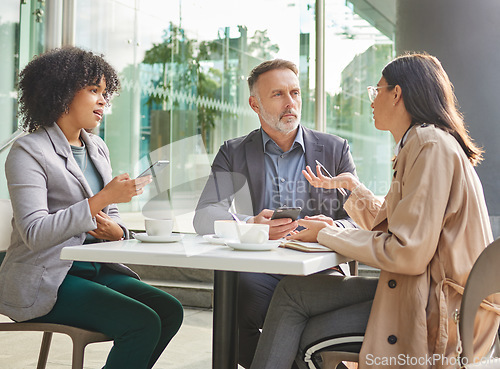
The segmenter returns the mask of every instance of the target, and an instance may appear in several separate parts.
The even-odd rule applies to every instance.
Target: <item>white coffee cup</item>
[[[148,236],[170,236],[172,232],[174,225],[174,220],[170,219],[145,219],[145,226],[146,232]]]
[[[220,238],[232,240],[236,240],[238,239],[238,235],[236,227],[236,222],[232,220],[217,220],[215,221],[214,222],[214,229],[216,236],[220,237]]]
[[[269,225],[265,224],[245,223],[241,224],[237,224],[238,230],[239,230],[238,237],[241,243],[252,244],[261,244],[266,242],[269,238]]]

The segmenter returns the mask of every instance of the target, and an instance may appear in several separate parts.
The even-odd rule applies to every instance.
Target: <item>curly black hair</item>
[[[41,126],[50,126],[56,122],[65,111],[67,111],[77,92],[86,87],[99,83],[104,76],[106,83],[106,89],[104,93],[104,97],[107,103],[120,87],[120,83],[115,69],[99,55],[74,47],[65,47],[52,50],[35,57],[20,73],[19,88],[19,109],[22,121],[21,126],[26,132],[32,132]]]

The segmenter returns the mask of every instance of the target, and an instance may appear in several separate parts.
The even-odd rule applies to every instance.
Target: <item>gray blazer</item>
[[[261,129],[257,129],[244,136],[226,141],[221,147],[212,164],[212,172],[200,197],[195,213],[193,224],[195,229],[198,234],[214,233],[213,224],[216,219],[232,219],[228,211],[232,201],[235,200],[238,216],[242,219],[250,215],[256,215],[264,209],[265,175],[264,153]],[[316,167],[315,160],[320,161],[329,171],[334,176],[344,172],[349,172],[356,174],[354,163],[346,140],[334,135],[316,131],[302,127],[305,147],[305,161],[314,171]],[[328,190],[308,186],[309,197],[308,206],[302,210],[301,217],[324,214],[338,220],[344,219],[342,224],[347,227],[356,227],[355,223],[350,220],[343,208],[344,198],[336,189]]]
[[[88,231],[97,228],[95,219],[91,216],[88,200],[93,194],[81,170],[73,157],[69,143],[58,126],[55,124],[47,128],[41,127],[34,132],[18,139],[13,145],[6,160],[5,169],[13,211],[13,230],[10,244],[5,259],[0,268],[0,312],[16,321],[23,321],[46,315],[56,303],[58,289],[72,265],[72,261],[60,260],[60,252],[63,247],[82,244]],[[100,137],[82,131],[81,135],[87,147],[89,155],[105,184],[111,181],[112,175],[108,149]],[[128,233],[119,216],[117,208],[114,204],[102,209],[123,228],[128,238]],[[107,264],[112,268],[137,278],[135,273],[123,265],[115,264]]]

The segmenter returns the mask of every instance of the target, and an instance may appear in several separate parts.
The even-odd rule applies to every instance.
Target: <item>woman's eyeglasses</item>
[[[382,88],[393,87],[393,85],[388,85],[384,86],[368,86],[367,88],[370,101],[373,102],[378,94],[378,89]]]

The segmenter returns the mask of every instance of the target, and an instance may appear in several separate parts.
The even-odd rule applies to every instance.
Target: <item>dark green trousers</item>
[[[58,323],[101,332],[113,338],[114,344],[107,358],[105,369],[148,369],[152,367],[180,327],[183,319],[183,309],[179,301],[172,296],[132,277],[121,274],[99,263],[87,263],[77,262],[73,267],[59,288],[57,302],[47,315],[31,320],[35,322]]]

